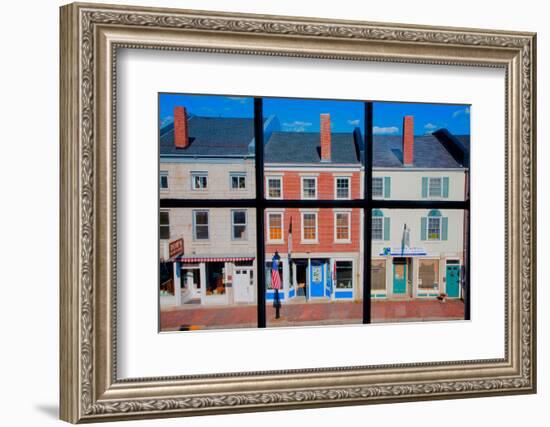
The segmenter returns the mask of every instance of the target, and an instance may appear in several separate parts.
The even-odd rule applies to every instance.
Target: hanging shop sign
[[[179,239],[173,241],[169,243],[169,257],[172,258],[180,255],[183,254],[184,250],[184,245],[183,238],[179,238]]]

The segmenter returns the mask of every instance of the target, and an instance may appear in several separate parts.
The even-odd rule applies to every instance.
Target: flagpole
[[[281,286],[281,279],[279,275],[278,269],[280,258],[278,251],[275,251],[272,261],[272,286],[275,290],[274,297],[274,301],[273,305],[275,309],[276,313],[275,318],[278,319],[280,318],[280,312],[281,304],[280,300],[279,289]],[[274,281],[273,279],[277,279]]]

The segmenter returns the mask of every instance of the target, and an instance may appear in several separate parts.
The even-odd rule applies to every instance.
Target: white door
[[[251,287],[250,282],[249,270],[243,269],[236,269],[235,271],[233,284],[234,292],[234,300],[236,303],[241,302],[252,302],[252,291]]]

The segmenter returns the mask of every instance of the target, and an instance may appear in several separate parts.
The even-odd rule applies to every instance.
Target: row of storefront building
[[[162,306],[255,304],[257,300],[256,209],[223,207],[219,208],[161,208],[159,217],[160,299]],[[365,220],[361,208],[266,208],[264,222],[266,297],[270,301],[274,296],[271,281],[272,256],[280,255],[279,271],[282,285],[279,295],[282,303],[318,301],[360,301],[363,297],[363,241]],[[373,209],[372,217],[371,299],[434,298],[443,294],[450,298],[461,298],[467,231],[465,212],[461,210],[416,208],[412,209]],[[254,119],[188,116],[184,107],[175,107],[173,122],[160,130],[160,199],[255,199]],[[331,132],[330,114],[321,114],[319,132],[281,132],[276,116],[264,120],[264,194],[267,199],[290,200],[354,200],[363,198],[365,162],[363,138],[358,128],[348,133]],[[388,200],[463,200],[467,197],[469,136],[451,134],[443,129],[428,135],[414,135],[414,119],[408,115],[404,120],[402,135],[373,135],[373,198]]]

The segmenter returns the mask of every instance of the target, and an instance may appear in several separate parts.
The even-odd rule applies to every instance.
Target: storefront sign
[[[423,256],[428,254],[424,248],[414,247],[392,247],[394,248],[388,247],[384,247],[380,253],[380,255],[385,256],[391,255],[392,256]]]
[[[184,250],[184,245],[183,238],[180,238],[169,243],[169,256],[170,258],[183,254]]]

